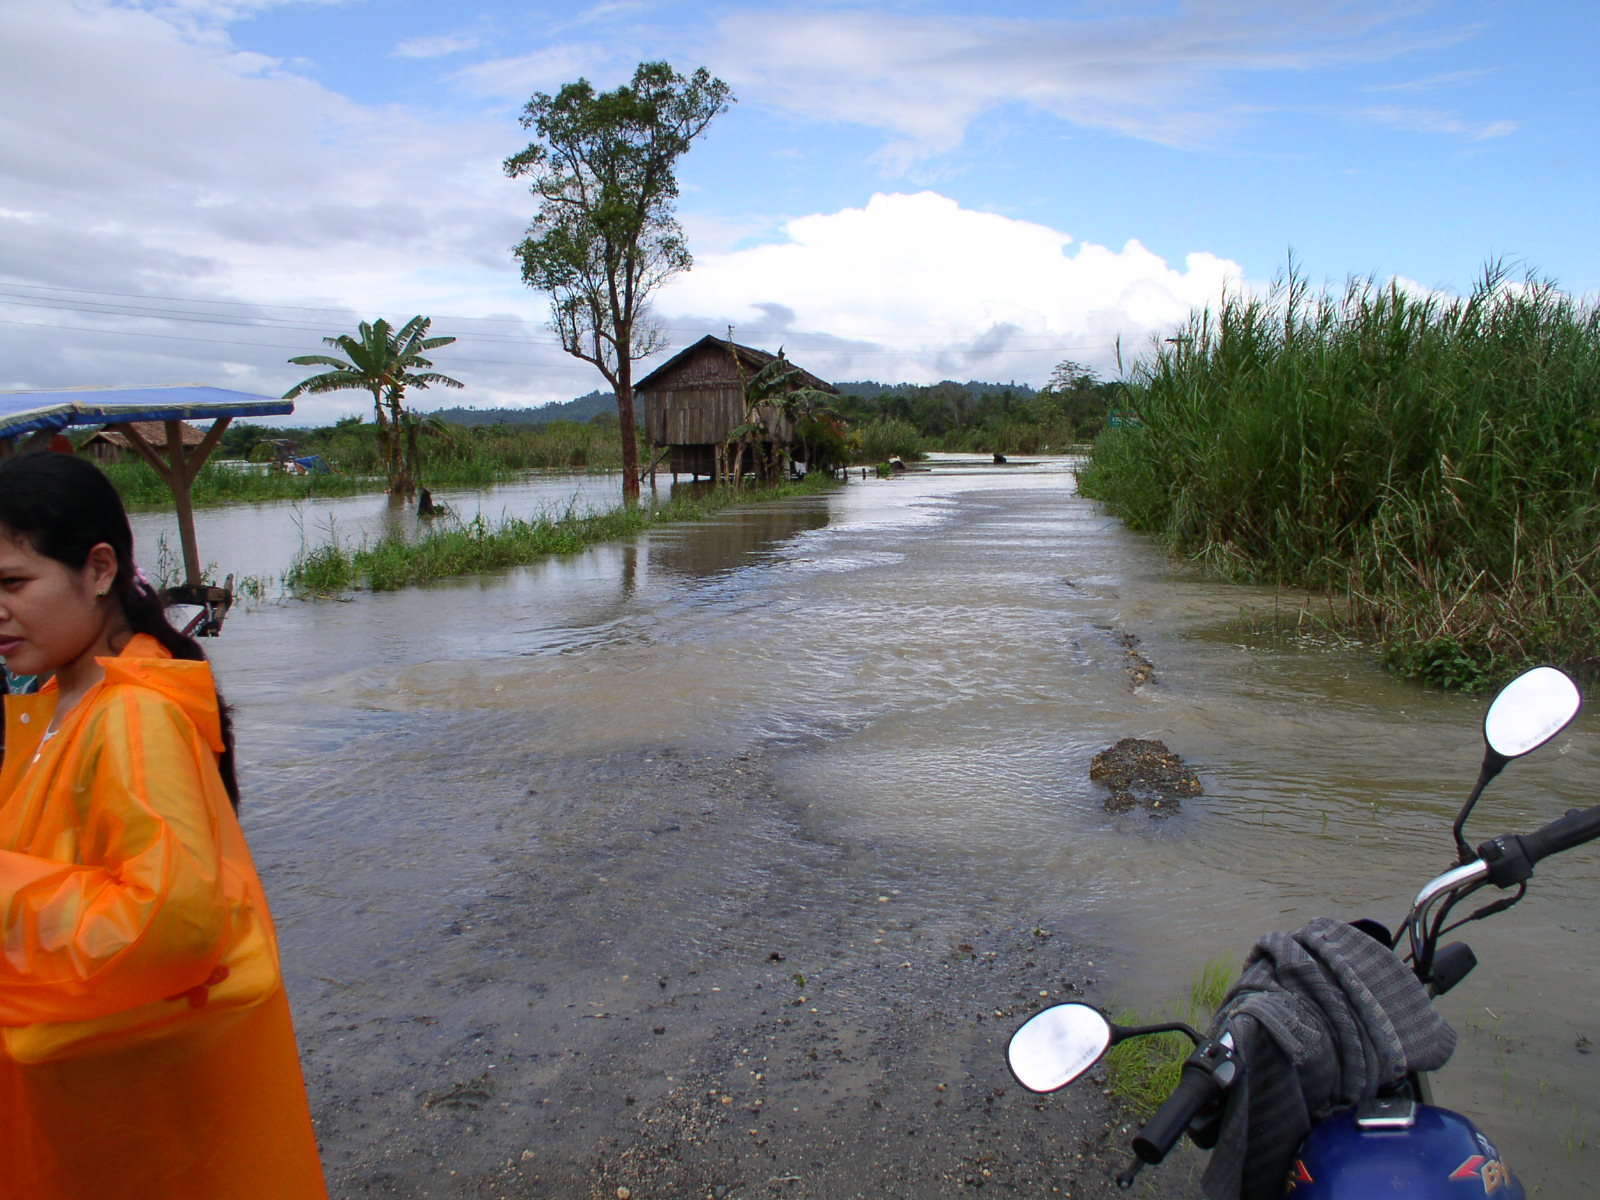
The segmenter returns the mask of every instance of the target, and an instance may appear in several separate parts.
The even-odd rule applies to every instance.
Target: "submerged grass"
[[[432,580],[498,570],[530,562],[545,555],[577,552],[591,545],[633,535],[655,525],[703,519],[734,504],[816,493],[834,485],[830,478],[820,475],[801,482],[744,490],[721,488],[671,499],[660,505],[622,506],[596,515],[524,518],[508,517],[494,524],[479,514],[469,521],[436,528],[415,540],[398,533],[350,548],[334,540],[303,550],[284,578],[290,590],[302,595],[331,594],[360,588],[389,591]]]
[[[1126,1040],[1111,1048],[1107,1058],[1109,1082],[1112,1094],[1140,1120],[1148,1119],[1178,1084],[1182,1063],[1195,1047],[1183,1033],[1168,1033]],[[1193,975],[1189,995],[1181,1010],[1150,1017],[1129,1011],[1117,1013],[1114,1019],[1121,1025],[1182,1021],[1203,1032],[1236,980],[1237,970],[1228,960],[1219,958],[1208,961]]]
[[[1357,279],[1340,294],[1313,294],[1292,268],[1267,297],[1237,295],[1194,315],[1181,336],[1161,345],[1132,371],[1131,402],[1139,423],[1102,434],[1080,484],[1137,528],[1150,530],[1232,578],[1325,590],[1348,597],[1349,624],[1379,645],[1393,669],[1448,688],[1478,689],[1535,662],[1556,662],[1591,680],[1600,674],[1600,309],[1534,279],[1512,282],[1493,265],[1470,296],[1448,300]]]

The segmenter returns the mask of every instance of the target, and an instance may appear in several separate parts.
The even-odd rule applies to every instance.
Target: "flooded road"
[[[762,505],[494,576],[339,602],[265,604],[233,616],[214,656],[238,718],[246,824],[277,913],[329,1176],[337,1196],[733,1196],[954,1195],[986,1182],[1023,1192],[1111,1193],[1080,1157],[1097,1144],[1098,1095],[1042,1105],[1018,1094],[999,1057],[1006,1033],[1046,993],[1158,1008],[1210,958],[1240,959],[1254,935],[1323,913],[1396,919],[1418,886],[1448,862],[1450,817],[1476,774],[1483,700],[1426,694],[1386,678],[1360,651],[1250,632],[1283,601],[1268,592],[1209,584],[1078,497],[1064,460],[1000,467],[958,459],[898,479],[857,481],[835,494]],[[1531,1188],[1580,1195],[1597,1162],[1600,1019],[1594,948],[1600,921],[1600,855],[1579,852],[1545,865],[1519,909],[1465,932],[1484,965],[1441,1005],[1464,1042],[1436,1085],[1440,1099],[1478,1117]],[[1590,800],[1600,761],[1600,725],[1586,716],[1558,743],[1509,769],[1480,806],[1476,835],[1528,827]],[[1121,737],[1159,737],[1197,769],[1206,792],[1168,820],[1106,813],[1088,761]],[[1128,639],[1155,669],[1152,682],[1132,687]]]

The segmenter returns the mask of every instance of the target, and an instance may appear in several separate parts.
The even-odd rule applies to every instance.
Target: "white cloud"
[[[1193,307],[1214,301],[1244,274],[1240,265],[1207,253],[1190,254],[1180,270],[1133,240],[1120,250],[1075,242],[1068,234],[1045,226],[967,209],[936,193],[875,195],[865,207],[797,218],[784,225],[784,240],[756,247],[698,256],[694,270],[665,288],[657,307],[684,342],[734,323],[738,340],[783,342],[794,359],[825,378],[931,381],[952,377],[1043,382],[1056,362],[1072,357],[1113,375],[1116,340],[1121,337],[1125,351],[1139,351],[1149,336],[1182,321]]]
[[[277,0],[137,7],[97,0],[9,0],[0,58],[0,314],[6,345],[0,387],[201,380],[279,394],[301,376],[283,360],[364,319],[428,314],[462,342],[440,355],[440,369],[467,381],[469,392],[429,398],[485,406],[564,400],[597,387],[599,376],[554,346],[543,299],[521,287],[509,251],[532,215],[532,199],[498,165],[527,139],[513,120],[521,100],[585,74],[606,88],[697,31],[633,29],[479,63],[451,78],[491,102],[487,114],[450,124],[411,108],[365,106],[303,74],[302,64],[241,51],[225,30],[227,17]],[[1075,242],[1061,231],[963,207],[937,193],[874,196],[867,205],[761,225],[696,211],[688,188],[682,216],[700,262],[658,297],[676,345],[735,323],[741,339],[788,346],[798,360],[830,379],[1045,378],[1055,362],[1071,357],[1110,372],[1117,336],[1130,348],[1217,296],[1241,268],[1206,252],[1170,264],[1134,240],[1118,249]],[[926,18],[867,11],[743,14],[723,21],[716,42],[739,70],[711,68],[737,83],[747,111],[777,105],[811,119],[883,128],[901,163],[958,143],[979,115],[1018,101],[1087,125],[1180,142],[1218,128],[1215,99],[1229,71],[1291,70],[1391,52],[1402,39],[1358,4],[1319,17],[1306,7],[1251,3],[1190,5],[1165,22]],[[1509,123],[1468,124],[1454,114],[1389,106],[1366,118],[1468,137],[1504,136]],[[358,396],[305,402],[301,415],[314,421],[362,407]],[[450,34],[403,43],[401,53],[445,53]],[[739,187],[729,175],[706,187]]]
[[[603,0],[580,13],[566,24],[572,27],[613,22],[622,19],[641,16],[657,6],[650,0]]]
[[[392,52],[392,57],[415,59],[427,59],[443,57],[475,49],[482,43],[477,35],[462,33],[440,35],[411,38],[399,43]]]
[[[1223,136],[1241,108],[1223,98],[1230,79],[1247,73],[1294,72],[1386,58],[1416,47],[1425,40],[1402,30],[1406,10],[1379,4],[1289,5],[1261,0],[1213,0],[1185,5],[1158,17],[1143,9],[1097,19],[1030,20],[1005,17],[962,18],[860,10],[744,11],[723,20],[709,51],[711,63],[747,100],[797,111],[809,119],[846,122],[885,130],[892,138],[880,156],[897,170],[959,146],[977,118],[1008,105],[1024,104],[1082,126],[1172,145],[1202,145]]]
[[[1489,141],[1494,138],[1505,138],[1520,128],[1514,120],[1497,120],[1493,122],[1471,122],[1456,112],[1447,112],[1441,109],[1413,109],[1392,104],[1361,109],[1359,116],[1396,130],[1404,130],[1408,133],[1435,133],[1452,138],[1466,138],[1476,142]]]
[[[607,81],[613,76],[624,83],[640,59],[627,48],[611,43],[570,42],[551,45],[529,54],[493,59],[463,68],[454,76],[456,83],[471,94],[523,102],[535,91],[553,92],[579,77],[592,78],[601,88],[611,86]]]
[[[1516,121],[1503,119],[1489,122],[1469,121],[1455,112],[1399,106],[1377,106],[1362,110],[1359,115],[1380,124],[1410,132],[1461,137],[1476,141],[1490,140],[1507,136],[1515,132],[1520,126]]]
[[[0,192],[0,315],[7,347],[0,387],[205,380],[279,394],[300,376],[284,359],[318,349],[318,337],[379,315],[525,313],[524,327],[500,327],[514,339],[474,347],[479,365],[457,372],[471,387],[469,403],[536,403],[587,392],[596,379],[550,345],[542,300],[522,289],[509,250],[531,217],[531,200],[498,166],[520,140],[513,121],[445,124],[403,110],[366,108],[259,55],[243,55],[225,38],[133,8],[59,0],[12,0],[0,49]],[[228,319],[207,323],[159,299],[144,306],[166,315],[131,316],[127,296],[239,302],[203,310]],[[316,306],[329,311],[284,322],[272,305]],[[332,402],[308,401],[310,417]]]
[[[1480,82],[1496,73],[1496,69],[1484,67],[1458,70],[1417,79],[1370,85],[1362,90],[1371,92],[1417,93],[1452,88],[1460,85]]]

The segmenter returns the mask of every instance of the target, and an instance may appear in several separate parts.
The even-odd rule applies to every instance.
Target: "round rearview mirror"
[[[1015,1077],[1028,1090],[1039,1093],[1049,1093],[1065,1087],[1097,1063],[1111,1043],[1112,1026],[1099,1011],[1087,1005],[1072,1003],[1053,1006],[1036,1014],[1021,1026],[1012,1037],[1007,1052],[1008,1063]]]
[[[1485,718],[1484,737],[1491,750],[1507,759],[1520,757],[1546,743],[1570,723],[1581,707],[1581,696],[1574,682],[1564,672],[1552,667],[1537,667],[1523,674],[1506,686],[1492,703]]]

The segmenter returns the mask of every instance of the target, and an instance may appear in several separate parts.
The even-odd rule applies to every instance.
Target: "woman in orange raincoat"
[[[326,1196],[267,903],[238,823],[229,722],[200,647],[169,625],[157,595],[134,564],[128,521],[116,492],[93,465],[65,455],[29,454],[0,461],[0,658],[15,672],[55,676],[37,695],[7,697],[5,755],[0,775],[0,1200],[324,1200]]]

